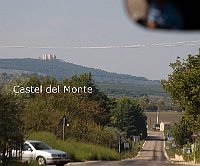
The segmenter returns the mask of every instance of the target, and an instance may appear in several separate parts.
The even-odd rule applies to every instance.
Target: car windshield
[[[52,148],[46,144],[42,142],[30,142],[36,150],[51,150]]]

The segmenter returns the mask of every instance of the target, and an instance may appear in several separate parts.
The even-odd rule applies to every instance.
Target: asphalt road
[[[177,166],[181,164],[176,164],[169,162],[165,156],[164,149],[164,141],[162,133],[158,132],[150,132],[149,135],[148,139],[145,143],[143,149],[139,152],[138,156],[132,159],[130,159],[119,161],[95,161],[79,163],[71,163],[70,165],[90,166],[133,166],[131,165],[138,166]]]

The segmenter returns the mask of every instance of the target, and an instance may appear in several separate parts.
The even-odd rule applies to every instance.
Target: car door
[[[30,144],[24,143],[23,148],[22,155],[22,159],[25,160],[31,160],[33,157],[33,149],[28,145]]]

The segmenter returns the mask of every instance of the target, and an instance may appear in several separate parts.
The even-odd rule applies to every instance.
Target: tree
[[[0,91],[0,150],[2,150],[3,157],[2,162],[4,163],[6,159],[6,152],[8,148],[12,146],[14,142],[23,142],[24,134],[23,130],[23,126],[21,118],[22,118],[22,113],[21,108],[19,103],[17,103],[17,100],[15,100],[14,96],[6,94],[3,94],[1,90]]]
[[[180,122],[175,124],[172,129],[172,134],[175,139],[176,143],[177,146],[181,148],[183,147],[183,145],[187,144],[187,143],[192,141],[191,136],[191,131],[190,131],[188,122],[185,117],[182,117],[181,121]]]
[[[113,114],[111,118],[111,125],[118,128],[119,129],[124,132],[126,132],[128,137],[130,137],[134,135],[138,135],[142,134],[145,138],[147,134],[146,123],[146,117],[138,102],[137,101],[127,97],[122,97],[124,98],[120,98],[117,102],[117,105],[113,112]]]
[[[168,92],[174,102],[176,102],[185,110],[189,113],[195,116],[199,115],[200,113],[200,53],[196,55],[188,55],[188,59],[181,61],[182,60],[178,57],[175,63],[171,63],[170,66],[171,66],[173,70],[172,74],[169,75],[168,80],[162,80],[162,85],[166,92]]]
[[[150,102],[148,105],[147,110],[150,112],[156,112],[158,108],[159,107],[157,107],[155,102]]]
[[[175,63],[171,63],[170,66],[171,66],[173,70],[172,74],[169,75],[168,80],[163,80],[161,81],[162,85],[166,92],[168,92],[170,96],[172,99],[173,103],[178,104],[185,112],[184,116],[181,121],[177,124],[173,126],[172,130],[172,134],[176,141],[177,142],[175,143],[181,147],[188,142],[192,142],[191,137],[192,133],[199,134],[200,132],[200,51],[199,49],[199,54],[195,55],[188,55],[188,57],[186,60],[182,60],[178,57]]]
[[[139,103],[140,105],[143,110],[147,110],[149,102],[149,97],[146,95],[143,96],[139,98]]]
[[[90,101],[96,102],[95,106],[97,103],[101,109],[102,110],[100,115],[100,119],[99,123],[103,126],[105,126],[109,123],[110,117],[110,110],[114,108],[116,104],[114,99],[110,99],[107,95],[99,90],[95,84],[92,78],[92,77],[91,73],[87,74],[82,74],[78,77],[77,75],[72,76],[70,79],[65,79],[63,82],[63,84],[69,84],[75,86],[81,86],[92,87],[92,93],[86,94],[79,94],[79,95],[84,101],[85,102],[89,100]]]
[[[163,98],[159,98],[156,102],[155,104],[156,104],[158,112],[159,111],[163,111],[165,106],[165,103]]]

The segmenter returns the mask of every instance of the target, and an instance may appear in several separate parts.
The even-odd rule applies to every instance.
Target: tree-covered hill
[[[23,59],[0,59],[0,73],[7,73],[15,75],[24,74],[29,74],[36,73],[40,75],[45,75],[52,76],[59,80],[70,77],[76,74],[78,76],[83,73],[91,73],[93,78],[96,83],[100,85],[99,87],[109,94],[114,95],[122,95],[126,94],[128,95],[137,96],[142,94],[155,95],[166,95],[162,89],[159,81],[155,81],[149,80],[144,77],[138,77],[125,74],[120,74],[108,72],[98,69],[90,68],[63,61],[58,59],[54,60],[50,60],[34,59],[27,58]],[[141,92],[137,92],[133,92],[133,86],[139,91],[141,88]],[[150,93],[145,89],[153,89]],[[124,85],[127,87],[123,90]],[[139,89],[137,88],[139,85]],[[127,93],[130,92],[130,94]]]
[[[8,69],[19,70],[28,72],[43,73],[43,74],[56,77],[57,79],[61,79],[65,77],[70,77],[76,74],[79,75],[83,73],[88,73],[90,72],[95,80],[95,81],[99,82],[103,82],[116,83],[116,82],[121,83],[129,83],[150,84],[158,84],[158,82],[156,81],[151,81],[143,77],[139,77],[122,74],[112,73],[97,69],[85,67],[60,60],[47,60],[33,59],[27,58],[29,59],[0,59],[0,68],[3,69]]]

